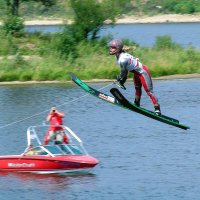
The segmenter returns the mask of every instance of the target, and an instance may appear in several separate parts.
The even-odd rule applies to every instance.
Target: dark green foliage
[[[41,2],[44,6],[49,7],[50,7],[56,4],[56,0],[40,0]],[[36,0],[38,1],[40,1],[38,0]]]
[[[54,43],[55,46],[57,51],[61,57],[65,58],[65,59],[70,57],[72,58],[76,58],[77,56],[76,46],[76,41],[73,35],[70,31],[70,29],[66,27],[62,33],[57,35],[55,38]]]
[[[23,14],[24,13],[19,13],[21,4],[24,3],[34,2],[38,4],[40,4],[44,6],[44,8],[48,10],[48,8],[56,4],[56,0],[5,0],[6,6],[7,6],[7,10],[8,14],[16,16],[22,16]]]
[[[102,26],[105,19],[103,10],[102,9],[101,4],[94,0],[71,0],[71,5],[75,15],[74,18],[74,23],[72,27],[72,30],[76,38],[79,40],[87,39],[89,35],[90,34],[91,34],[91,38],[95,38],[101,26]]]
[[[138,0],[134,0],[133,3],[133,11],[135,12],[128,11],[132,14],[141,14],[141,13],[149,15],[154,15],[160,13],[166,14],[169,13],[191,14],[198,12],[200,12],[200,1],[198,0],[148,0],[144,1]]]
[[[11,55],[16,54],[17,50],[18,52],[18,47],[14,40],[12,35],[11,34],[5,35],[5,33],[4,32],[0,32],[0,39],[1,37],[0,44],[0,55]]]
[[[113,23],[114,21],[116,16],[121,13],[122,9],[130,0],[106,0],[102,1],[90,0],[70,0],[71,6],[74,12],[74,23],[71,28],[72,32],[76,39],[80,41],[86,39],[90,38],[91,39],[96,39],[98,35],[98,33],[104,24],[104,21],[110,19]]]
[[[162,5],[164,10],[174,13],[191,14],[197,12],[199,12],[200,10],[200,1],[198,0],[180,0],[182,1],[178,0],[162,0],[160,4]]]
[[[5,34],[10,34],[18,37],[23,35],[24,23],[23,25],[24,20],[23,19],[18,16],[20,16],[19,11],[20,6],[22,2],[30,2],[26,0],[5,0],[5,3],[0,2],[0,6],[1,5],[5,8],[6,12],[6,17],[4,17],[3,22],[3,30],[7,33]],[[45,7],[49,7],[55,4],[56,2],[56,0],[35,0],[35,2],[41,2]]]
[[[155,48],[159,50],[160,48],[160,50],[163,49],[170,49],[177,48],[180,46],[175,43],[173,43],[170,35],[165,35],[163,36],[158,36],[156,37],[156,41],[154,45],[154,49]]]
[[[3,30],[7,33],[5,34],[10,34],[15,36],[18,37],[23,35],[24,28],[23,19],[17,16],[9,15],[8,14],[7,18],[4,19],[3,28]]]
[[[7,14],[6,9],[6,1],[4,0],[0,0],[0,18],[2,18]]]

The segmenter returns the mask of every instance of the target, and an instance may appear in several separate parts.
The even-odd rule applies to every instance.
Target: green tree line
[[[200,12],[200,1],[198,0],[151,0],[143,1],[139,0],[135,0],[133,1],[132,2],[132,9],[129,10],[129,14],[144,14],[148,15],[165,14],[192,14]]]
[[[9,8],[12,13],[19,14],[24,18],[29,19],[33,17],[37,18],[39,17],[50,17],[59,18],[57,17],[66,18],[72,18],[73,12],[71,8],[69,0],[0,0],[0,18],[4,17],[6,13],[7,7],[9,4]],[[170,13],[191,14],[200,12],[200,1],[198,0],[142,0],[131,0],[129,5],[123,6],[123,13],[130,15],[131,14],[138,15],[145,14],[149,15],[161,13],[165,14]]]

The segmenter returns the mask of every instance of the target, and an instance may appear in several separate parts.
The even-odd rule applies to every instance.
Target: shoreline
[[[143,24],[148,23],[146,24],[157,23],[200,23],[200,14],[188,15],[190,14],[181,14],[183,15],[177,14],[165,14],[167,15],[163,15],[147,16],[124,16],[124,18],[119,18],[121,19],[116,20],[116,24],[124,24],[122,23],[131,24]]]
[[[190,14],[181,14],[183,15],[177,14],[165,14],[165,15],[145,16],[128,16],[124,15],[124,16],[118,19],[116,19],[115,24],[144,24],[163,23],[200,23],[200,14],[188,15]],[[25,21],[25,25],[29,26],[38,25],[55,25],[70,24],[73,22],[70,20],[66,20],[68,21],[61,19],[54,20],[50,19],[46,19],[44,20],[35,20]],[[109,24],[112,22],[106,19],[105,24]]]
[[[140,24],[163,23],[200,23],[200,13],[196,14],[192,14],[194,15],[188,14],[166,14],[151,16],[136,16],[134,15],[130,16],[124,15],[120,18],[116,19],[115,24]],[[72,22],[71,20],[59,19],[52,19],[45,18],[47,19],[39,19],[31,20],[27,20],[23,23],[27,26],[32,26],[36,25],[40,26],[51,25],[56,25],[71,24]],[[111,23],[108,19],[107,21],[106,19],[105,24],[109,24]],[[0,25],[2,25],[2,23],[0,20]]]
[[[16,81],[4,82],[0,82],[0,86],[13,85],[25,85],[42,84],[66,84],[66,83],[70,84],[72,83],[71,79],[70,81],[58,81],[54,80],[56,81]],[[172,75],[164,76],[153,78],[151,79],[156,80],[168,80],[183,79],[187,79],[200,78],[200,74],[195,73],[193,74],[182,74]],[[84,82],[89,83],[96,83],[109,82],[113,82],[116,80],[114,79],[92,79],[90,80],[83,80]],[[130,78],[126,80],[128,81],[132,81],[132,78]]]

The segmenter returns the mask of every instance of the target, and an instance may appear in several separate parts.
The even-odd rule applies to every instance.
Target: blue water
[[[195,47],[200,48],[199,36],[200,34],[200,23],[169,23],[166,23],[162,24],[123,24],[117,25],[112,28],[108,26],[103,30],[100,33],[101,37],[102,36],[109,34],[114,35],[115,39],[116,37],[123,38],[127,38],[143,46],[151,47],[154,43],[155,45],[156,37],[159,36],[170,35],[172,39],[172,41],[177,43],[183,46],[184,47],[190,46],[190,45]]]
[[[113,26],[109,25],[104,26],[99,35],[100,37],[108,35],[113,35],[114,38],[124,38],[129,39],[137,43],[141,46],[146,47],[150,47],[154,45],[152,44],[155,44],[156,37],[159,36],[170,35],[172,39],[172,41],[181,45],[184,47],[191,46],[198,48],[200,48],[199,36],[200,34],[200,23],[165,23],[161,24],[118,24]],[[26,31],[31,32],[39,31],[44,32],[58,32],[62,30],[62,26],[58,25],[59,26],[28,26],[26,27]]]
[[[88,152],[99,160],[100,164],[88,175],[38,175],[11,173],[5,174],[0,174],[0,200],[7,200],[12,199],[19,200],[23,199],[28,200],[42,199],[47,200],[55,199],[60,200],[66,199],[75,200],[93,199],[98,200],[161,200],[186,200],[190,199],[195,200],[199,200],[200,181],[200,139],[199,135],[200,123],[200,108],[199,104],[200,100],[200,79],[186,79],[184,80],[160,80],[154,81],[154,85],[155,91],[159,99],[163,113],[172,117],[179,119],[181,123],[191,126],[191,129],[187,131],[170,126],[135,113],[107,103],[90,95],[86,95],[80,88],[73,84],[70,86],[55,84],[51,85],[5,86],[0,86],[0,97],[1,101],[0,108],[1,112],[0,125],[0,149],[1,155],[6,154],[17,154],[22,152],[26,146],[26,128],[32,125],[41,124],[45,119],[50,107],[56,103],[59,110],[64,111],[66,116],[63,122],[76,132],[83,141]],[[126,84],[127,90],[122,92],[128,99],[133,99],[133,84],[130,82]],[[144,92],[142,101],[142,105],[152,110],[152,104],[148,97]],[[95,88],[104,88],[106,84],[89,84]],[[111,86],[103,89],[103,92],[108,93]],[[20,121],[22,121],[3,128],[2,127],[10,123]]]

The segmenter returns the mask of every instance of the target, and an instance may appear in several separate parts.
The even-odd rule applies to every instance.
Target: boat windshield
[[[60,155],[60,154],[64,155],[62,154],[67,155],[82,155],[87,153],[79,146],[70,144],[71,145],[67,144],[69,145],[63,144],[60,145],[51,145],[53,146],[48,145],[44,146],[48,151],[55,155]]]
[[[51,145],[53,146],[49,145],[45,145],[47,146],[44,146],[46,150],[47,149],[51,154],[58,155],[62,155],[63,153],[60,148],[59,149],[57,145]]]
[[[60,145],[51,145],[39,146],[32,148],[28,150],[27,151],[24,155],[29,156],[46,155],[79,155],[84,155],[88,153],[80,146],[75,145],[71,144],[65,145],[67,144],[62,144]]]
[[[80,155],[87,154],[84,149],[80,146],[70,144],[66,145],[61,144],[63,145],[58,145],[61,149],[61,150],[65,152],[65,154],[67,154]]]
[[[48,153],[42,148],[38,146],[39,147],[32,148],[28,150],[25,154],[26,156],[30,156],[43,155],[48,155]]]

